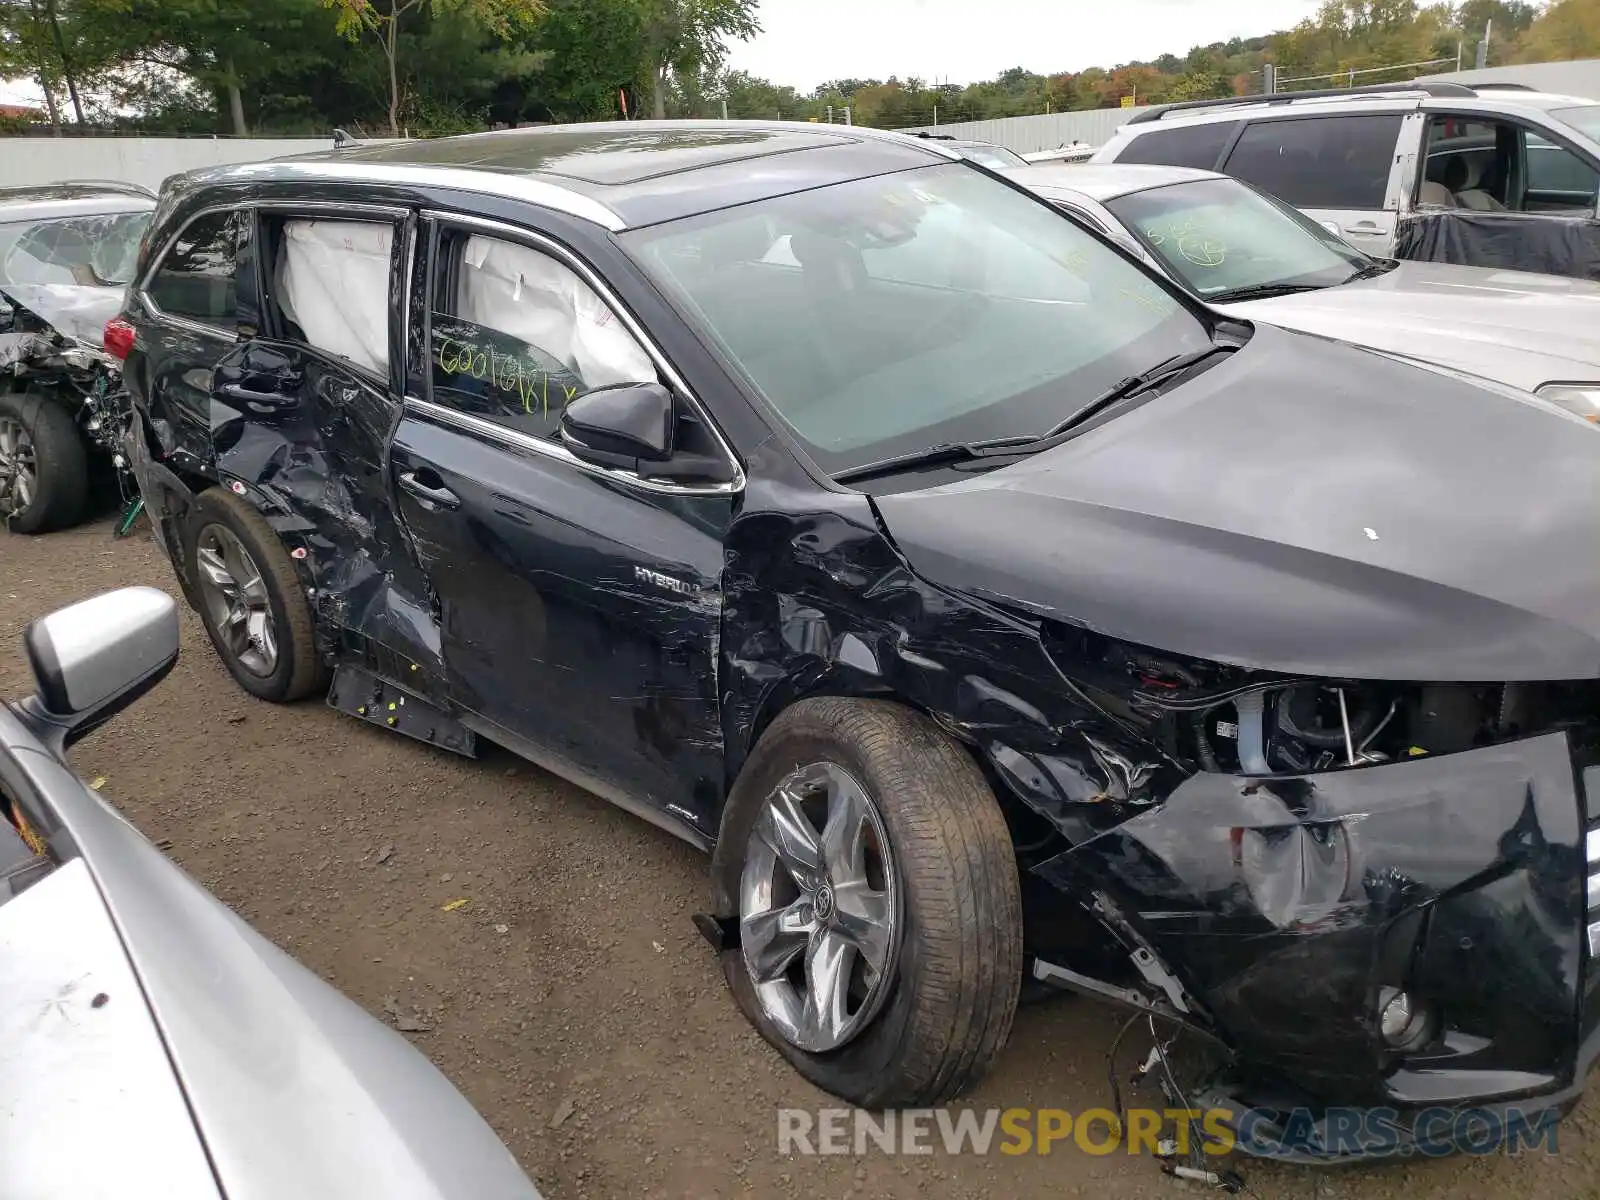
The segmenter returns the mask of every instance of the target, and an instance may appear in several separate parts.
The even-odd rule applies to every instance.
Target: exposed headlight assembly
[[[1592,422],[1600,423],[1600,383],[1550,383],[1537,388],[1535,395]]]
[[[1204,769],[1250,775],[1295,774],[1347,768],[1425,755],[1458,752],[1551,727],[1593,711],[1596,695],[1592,685],[1454,684],[1399,684],[1355,681],[1297,680],[1249,687],[1210,697],[1169,695],[1150,699],[1187,725],[1194,756]]]

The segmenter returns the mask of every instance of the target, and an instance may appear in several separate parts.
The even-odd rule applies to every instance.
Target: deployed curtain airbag
[[[586,389],[657,381],[657,373],[648,355],[607,305],[584,281],[561,263],[531,248],[474,235],[465,244],[458,284],[457,315],[476,324],[508,334],[559,359],[581,379]]]
[[[392,225],[335,220],[291,220],[284,223],[277,268],[277,297],[285,316],[299,328],[308,344],[346,359],[356,365],[381,374],[387,372],[389,300],[393,230]]]

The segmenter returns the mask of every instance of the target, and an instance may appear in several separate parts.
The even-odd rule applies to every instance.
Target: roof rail
[[[1474,91],[1491,90],[1508,90],[1534,92],[1541,90],[1530,85],[1516,82],[1486,82],[1470,85]]]
[[[50,184],[37,186],[58,187],[78,187],[122,194],[130,194],[155,199],[156,194],[144,186],[127,181],[93,178],[73,178],[56,181]]]
[[[1127,125],[1157,122],[1172,113],[1243,105],[1286,105],[1302,99],[1325,98],[1357,98],[1369,95],[1419,93],[1434,97],[1472,98],[1476,95],[1473,89],[1463,84],[1444,82],[1420,82],[1383,84],[1351,88],[1335,88],[1178,102],[1157,106],[1131,117]]]

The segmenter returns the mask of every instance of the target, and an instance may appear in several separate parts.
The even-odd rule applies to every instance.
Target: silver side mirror
[[[38,691],[26,714],[37,724],[56,731],[66,746],[131,704],[168,674],[180,651],[177,603],[166,593],[150,587],[129,587],[103,594],[56,611],[29,624],[24,641]]]

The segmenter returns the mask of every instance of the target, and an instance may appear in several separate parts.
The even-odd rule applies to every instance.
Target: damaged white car
[[[115,480],[130,519],[136,509],[137,493],[119,448],[130,411],[122,384],[119,361],[102,348],[107,322],[116,315],[155,201],[146,191],[118,184],[84,183],[0,190],[0,521],[16,533],[41,533],[72,526],[83,518],[96,491]]]

